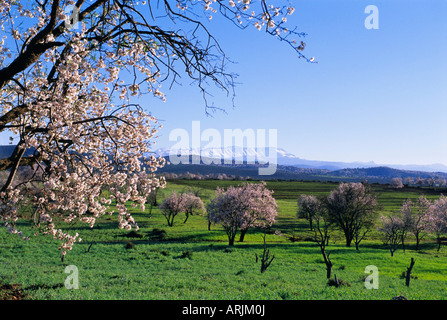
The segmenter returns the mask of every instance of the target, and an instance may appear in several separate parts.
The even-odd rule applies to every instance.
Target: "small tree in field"
[[[427,217],[428,211],[432,203],[425,196],[421,196],[414,202],[410,199],[405,201],[400,209],[400,213],[402,216],[406,226],[406,230],[410,232],[415,236],[416,242],[416,250],[420,249],[419,248],[420,242],[425,235],[427,231]]]
[[[260,256],[261,266],[261,270],[260,268],[261,273],[265,273],[265,272],[273,261],[275,257],[275,255],[271,255],[269,249],[267,249],[266,240],[266,230],[264,227],[263,240],[264,245],[263,249],[263,253],[261,257]],[[259,258],[257,254],[255,252],[256,262],[258,262]]]
[[[273,192],[267,189],[265,181],[258,184],[250,183],[245,183],[238,187],[231,186],[226,190],[218,187],[216,191],[216,197],[209,202],[207,208],[209,222],[221,224],[226,231],[229,241],[229,245],[234,245],[234,240],[239,229],[244,233],[251,227],[267,227],[273,224],[277,215],[277,205],[275,200],[272,195]]]
[[[329,220],[344,233],[346,240],[346,246],[350,246],[353,240],[356,239],[356,248],[369,230],[373,227],[376,216],[377,199],[374,193],[370,187],[362,183],[341,183],[338,188],[332,191],[328,197],[326,203]]]
[[[173,193],[164,199],[162,203],[159,206],[159,210],[160,208],[162,215],[166,218],[168,225],[168,226],[172,227],[174,223],[174,219],[179,213],[184,212],[184,203],[182,194],[178,193],[174,191]]]
[[[314,233],[314,239],[317,243],[320,248],[326,267],[327,275],[327,279],[330,279],[333,265],[332,261],[330,259],[330,253],[326,249],[329,241],[329,237],[330,237],[329,233],[331,226],[331,224],[326,208],[322,206],[319,206],[319,210],[314,212],[314,220],[315,224]]]
[[[183,211],[185,214],[185,218],[184,223],[186,223],[189,217],[189,216],[198,214],[199,215],[203,214],[205,212],[205,208],[204,204],[201,199],[201,198],[191,193],[184,193],[182,194],[183,200]]]
[[[297,215],[298,218],[303,218],[309,221],[309,226],[311,231],[313,231],[313,220],[315,215],[319,210],[320,212],[321,202],[315,196],[311,195],[300,195],[297,201],[298,206]]]
[[[378,228],[384,234],[385,242],[388,243],[391,255],[392,257],[395,251],[397,250],[402,241],[402,234],[404,231],[404,222],[402,218],[396,215],[392,215],[390,216],[381,216],[380,221],[381,219],[381,227]]]
[[[404,184],[408,186],[412,185],[413,183],[414,185],[414,178],[412,177],[406,177],[404,180]]]
[[[249,229],[253,227],[268,228],[272,226],[277,215],[277,204],[273,196],[273,191],[266,188],[266,182],[262,182],[260,183],[243,183],[239,190],[239,201],[245,205],[244,223],[241,226],[241,233],[239,241],[243,243],[245,235]]]
[[[428,212],[425,219],[427,223],[428,230],[436,235],[438,247],[437,249],[439,252],[441,245],[441,237],[443,234],[447,234],[447,196],[442,196],[437,200],[435,200],[428,210]]]
[[[399,189],[404,187],[404,185],[402,180],[403,179],[398,177],[396,178],[392,178],[390,182],[390,186],[395,189]]]

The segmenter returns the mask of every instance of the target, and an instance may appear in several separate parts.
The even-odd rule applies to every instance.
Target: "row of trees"
[[[402,188],[405,186],[403,185],[412,186],[418,186],[441,187],[447,187],[447,179],[443,178],[435,177],[434,178],[430,177],[424,179],[424,178],[419,177],[413,178],[415,177],[407,177],[403,179],[399,177],[395,177],[390,180],[390,186],[394,188]]]
[[[433,234],[437,240],[437,250],[440,251],[442,236],[447,234],[447,197],[443,196],[433,201],[428,200],[425,196],[421,196],[415,202],[409,199],[404,202],[398,213],[388,216],[382,216],[380,229],[383,233],[386,241],[389,245],[391,256],[397,249],[401,245],[405,252],[405,242],[408,234],[412,234],[416,240],[416,250],[420,249],[420,241],[428,234]]]
[[[405,241],[409,233],[414,235],[416,242],[416,251],[420,246],[420,241],[429,233],[436,235],[439,251],[441,243],[441,236],[447,233],[447,197],[443,196],[433,201],[428,200],[425,196],[421,196],[415,201],[409,199],[404,202],[398,212],[386,216],[382,215],[378,219],[378,211],[379,207],[376,196],[370,186],[362,183],[342,183],[326,197],[316,197],[312,195],[301,195],[298,199],[298,206],[297,217],[308,219],[310,228],[314,233],[314,240],[320,248],[326,267],[328,280],[331,276],[333,263],[330,258],[330,253],[327,248],[331,234],[335,230],[343,231],[346,241],[346,246],[350,246],[353,241],[358,251],[359,244],[372,230],[377,229],[383,234],[385,242],[389,246],[391,257],[401,244],[405,251]]]
[[[315,233],[316,242],[323,242],[329,240],[329,230],[340,230],[344,234],[348,248],[354,241],[357,251],[360,243],[372,230],[376,229],[383,233],[385,241],[389,246],[392,255],[401,244],[405,251],[405,241],[408,235],[412,234],[416,240],[416,251],[420,246],[420,241],[428,234],[436,235],[439,250],[441,244],[442,236],[447,233],[447,197],[443,196],[433,201],[428,200],[425,196],[421,196],[415,201],[409,199],[404,202],[398,212],[378,217],[379,207],[376,196],[370,186],[360,183],[342,183],[326,197],[318,197],[311,195],[301,195],[298,199],[298,206],[297,217],[308,219],[310,227]]]
[[[407,235],[412,234],[416,240],[416,250],[419,250],[421,240],[428,234],[436,235],[439,251],[441,243],[442,235],[447,233],[447,197],[443,196],[433,201],[428,200],[425,196],[421,196],[416,200],[409,199],[404,202],[398,211],[388,215],[379,215],[379,206],[376,195],[368,184],[360,183],[340,183],[338,187],[332,191],[325,197],[317,197],[313,195],[301,195],[298,199],[298,206],[297,217],[307,219],[309,223],[309,229],[315,233],[313,239],[320,248],[326,267],[328,280],[331,276],[333,264],[327,249],[330,238],[335,230],[341,231],[345,238],[348,248],[354,243],[357,251],[361,242],[371,231],[376,230],[380,231],[389,247],[392,256],[401,244],[404,251]],[[273,196],[273,191],[267,189],[265,181],[260,183],[244,183],[240,186],[231,186],[226,189],[218,187],[214,198],[210,200],[206,208],[200,198],[190,191],[185,193],[174,192],[164,200],[160,207],[162,214],[166,217],[169,227],[173,225],[174,217],[183,211],[186,215],[184,222],[193,214],[207,214],[209,225],[213,223],[222,225],[228,237],[229,245],[234,245],[236,236],[239,231],[241,243],[247,231],[251,228],[255,227],[264,229],[264,252],[261,258],[261,272],[265,272],[273,259],[265,244],[265,231],[272,226],[278,214],[277,209],[277,204]]]
[[[428,200],[425,196],[421,196],[416,200],[407,199],[397,212],[379,216],[379,206],[376,194],[368,184],[360,183],[341,183],[326,197],[317,197],[313,195],[301,195],[297,202],[298,206],[297,217],[308,220],[310,230],[314,232],[314,239],[319,245],[322,250],[325,261],[331,261],[324,251],[334,230],[338,230],[344,235],[346,246],[354,245],[357,251],[361,243],[374,229],[380,231],[390,250],[392,256],[400,245],[405,251],[405,244],[409,234],[413,235],[416,241],[416,250],[419,250],[421,240],[430,233],[436,236],[439,251],[441,244],[442,236],[447,233],[447,197],[443,196],[433,201]],[[209,226],[213,223],[222,225],[228,236],[229,245],[234,245],[236,235],[240,232],[239,241],[243,241],[247,231],[252,227],[267,228],[272,226],[278,214],[277,209],[277,204],[273,196],[273,191],[266,188],[266,182],[259,183],[244,183],[239,186],[231,186],[226,189],[218,187],[216,191],[216,196],[205,206],[199,196],[190,190],[182,193],[174,192],[166,198],[160,206],[160,210],[165,217],[169,226],[173,225],[175,217],[181,213],[185,214],[185,224],[191,214],[207,215]]]
[[[272,195],[273,191],[267,189],[265,181],[260,183],[244,183],[240,186],[231,186],[226,189],[218,187],[215,198],[211,199],[206,208],[200,198],[191,192],[182,193],[174,192],[163,200],[163,202],[159,207],[169,226],[173,225],[175,217],[180,213],[185,213],[185,223],[190,215],[197,214],[203,215],[206,211],[209,225],[213,223],[222,225],[228,237],[229,245],[233,245],[237,234],[240,232],[240,236],[239,241],[244,241],[245,234],[252,227],[267,228],[273,224],[277,215],[277,204]]]
[[[378,207],[377,198],[370,186],[362,183],[341,183],[338,188],[332,191],[326,198],[309,195],[301,195],[298,199],[298,208],[297,217],[309,220],[310,229],[316,233],[320,233],[322,226],[327,234],[330,227],[340,229],[344,234],[346,241],[346,246],[350,247],[354,240],[357,250],[360,243],[371,230],[373,226],[377,207]]]
[[[207,174],[195,173],[191,173],[187,171],[188,172],[182,173],[173,173],[169,172],[163,173],[163,176],[167,179],[174,179],[197,180],[233,180],[240,181],[244,180],[248,180],[252,179],[248,176],[232,175],[228,175],[224,173],[211,173]]]

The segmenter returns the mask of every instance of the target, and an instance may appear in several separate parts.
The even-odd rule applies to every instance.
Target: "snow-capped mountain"
[[[225,147],[221,148],[206,148],[202,149],[198,148],[182,149],[176,149],[162,148],[155,151],[156,155],[165,157],[176,156],[198,156],[202,158],[206,158],[220,160],[223,162],[232,161],[241,161],[248,164],[259,163],[266,163],[270,162],[280,164],[287,162],[287,158],[293,163],[293,159],[299,159],[298,157],[280,148],[264,148],[256,149],[258,148],[235,147]]]

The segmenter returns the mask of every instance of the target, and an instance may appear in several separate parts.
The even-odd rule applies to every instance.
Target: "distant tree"
[[[415,203],[409,199],[405,201],[400,209],[400,212],[403,218],[408,231],[409,231],[415,236],[416,242],[416,250],[419,250],[420,242],[425,235],[427,231],[427,227],[426,218],[428,211],[432,203],[424,196],[420,196]]]
[[[265,181],[258,184],[252,183],[243,183],[242,186],[229,186],[226,190],[218,187],[216,191],[216,197],[209,202],[207,206],[208,218],[210,222],[222,225],[226,232],[229,240],[229,245],[234,245],[234,239],[239,229],[244,236],[250,227],[267,227],[273,224],[277,215],[277,205],[275,200],[272,195],[273,192],[267,189]],[[241,237],[240,241],[243,241],[243,237]]]
[[[414,178],[410,177],[406,177],[404,180],[404,184],[408,186],[414,184]]]
[[[152,192],[151,192],[147,198],[147,202],[150,206],[150,210],[152,210],[152,207],[154,207],[158,206],[157,197],[160,188],[156,187],[157,188],[154,188]]]
[[[428,230],[436,235],[438,246],[437,250],[439,251],[441,246],[441,236],[447,233],[447,196],[441,196],[439,199],[435,200],[428,210],[426,217],[427,226]]]
[[[425,182],[429,187],[433,187],[435,182],[435,180],[433,178],[429,177],[425,179]]]
[[[408,233],[412,231],[413,227],[413,218],[411,212],[411,207],[409,211],[404,204],[402,210],[399,211],[399,216],[402,222],[402,229],[400,235],[401,235],[401,239],[402,249],[404,253],[405,251],[405,244]]]
[[[159,207],[163,216],[165,217],[168,223],[168,226],[173,226],[175,217],[181,213],[185,213],[185,218],[184,223],[186,223],[188,219],[191,215],[198,214],[203,214],[205,211],[205,206],[200,198],[191,193],[179,193],[175,191],[164,199],[162,203]]]
[[[297,217],[299,218],[303,218],[309,221],[309,226],[311,231],[313,231],[313,221],[314,217],[321,209],[322,204],[320,200],[316,197],[312,195],[306,195],[302,194],[304,195],[300,195],[297,201],[298,208],[297,213]]]
[[[385,241],[388,245],[390,250],[391,256],[393,256],[395,251],[397,250],[402,241],[402,235],[404,228],[404,223],[401,217],[397,215],[392,215],[388,216],[381,216],[380,221],[381,219],[381,225],[378,230],[384,234]]]
[[[338,188],[332,191],[327,198],[326,204],[330,221],[344,233],[346,240],[346,246],[349,247],[354,239],[357,239],[356,245],[357,250],[359,242],[364,238],[366,234],[373,227],[376,216],[377,201],[376,196],[371,188],[367,184],[359,183],[341,183]]]
[[[416,182],[417,185],[419,186],[423,186],[425,184],[425,180],[423,178],[419,177],[417,177]]]
[[[403,186],[402,178],[396,177],[397,178],[392,178],[390,182],[390,185],[391,187],[396,189],[403,188],[404,184]]]
[[[179,213],[184,212],[184,199],[183,195],[179,193],[174,191],[169,196],[165,198],[161,204],[160,203],[159,208],[161,211],[162,215],[166,218],[168,225],[168,226],[172,227],[174,223],[175,218]]]
[[[331,221],[328,215],[328,213],[324,206],[320,206],[319,210],[315,211],[313,218],[314,222],[314,240],[318,245],[322,254],[326,267],[327,275],[326,273],[327,279],[330,279],[333,265],[332,261],[330,259],[330,252],[327,252],[326,248],[329,242],[330,234],[329,232],[331,227]]]
[[[189,216],[199,214],[199,215],[204,213],[205,212],[205,208],[204,204],[201,199],[201,198],[191,193],[184,193],[183,195],[182,193],[183,207],[183,211],[185,214],[185,218],[184,223],[186,223],[189,217]]]
[[[146,207],[148,207],[149,211],[149,216],[150,214],[151,216],[153,207],[154,207],[158,206],[157,199],[157,195],[159,191],[160,187],[161,186],[153,186],[148,184],[145,180],[149,179],[150,178],[146,172],[144,171],[143,171],[138,174],[140,180],[137,184],[136,189],[138,193],[139,196],[147,198],[146,199]]]

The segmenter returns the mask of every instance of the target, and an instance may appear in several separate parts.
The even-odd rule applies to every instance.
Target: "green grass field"
[[[161,299],[218,299],[233,300],[237,299],[276,300],[374,299],[389,300],[396,296],[402,295],[409,299],[445,299],[447,291],[447,248],[443,247],[437,253],[435,241],[427,236],[420,250],[415,252],[412,238],[407,240],[406,251],[398,250],[392,258],[378,232],[373,232],[369,238],[361,243],[359,252],[354,247],[346,247],[342,235],[334,234],[328,249],[334,264],[333,273],[348,284],[337,288],[328,286],[324,262],[318,246],[309,240],[311,235],[306,220],[296,219],[296,198],[303,193],[324,195],[336,187],[336,183],[271,181],[266,185],[273,190],[279,206],[279,217],[267,239],[267,245],[275,259],[265,273],[260,273],[260,263],[255,262],[255,254],[262,255],[263,247],[261,231],[249,230],[243,243],[238,242],[232,247],[228,247],[226,234],[219,225],[212,226],[209,232],[205,216],[191,216],[185,225],[182,216],[178,216],[173,227],[168,227],[166,221],[157,208],[153,208],[151,216],[146,212],[131,209],[140,228],[137,234],[118,229],[115,215],[103,217],[93,229],[81,224],[64,227],[73,233],[80,232],[83,242],[75,245],[62,263],[58,250],[59,242],[44,236],[31,237],[31,241],[24,241],[13,235],[9,235],[5,228],[0,229],[0,299],[10,299],[16,297],[27,299],[122,299],[130,300]],[[386,186],[374,185],[382,206],[381,213],[390,213],[398,209],[404,200],[424,194],[433,199],[446,190],[433,190],[418,188],[390,189]],[[158,196],[159,202],[173,190],[182,191],[189,187],[198,190],[203,201],[207,202],[213,195],[216,187],[240,183],[235,181],[211,181],[179,180],[168,182],[168,186]],[[365,289],[365,267],[375,265],[379,272],[379,289]],[[80,289],[67,289],[63,283],[70,274],[65,272],[65,268],[70,265],[77,266]],[[401,275],[409,264],[412,257],[416,260],[410,287],[406,287]],[[24,223],[20,226],[26,233],[33,233],[29,225]],[[275,230],[281,231],[282,236],[274,235]]]

